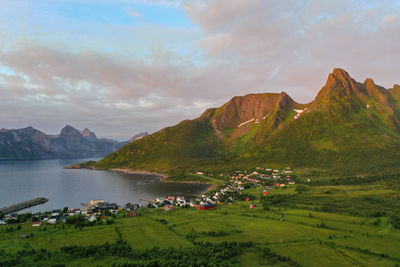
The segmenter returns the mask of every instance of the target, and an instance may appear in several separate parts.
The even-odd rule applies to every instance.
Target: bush
[[[396,229],[400,229],[400,216],[393,214],[390,218],[390,222],[393,228]]]

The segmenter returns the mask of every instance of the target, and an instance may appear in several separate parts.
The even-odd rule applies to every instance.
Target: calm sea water
[[[152,175],[126,174],[110,171],[99,171],[80,169],[76,170],[64,169],[64,167],[72,164],[89,160],[85,159],[78,160],[74,159],[30,160],[0,161],[0,207],[31,199],[38,197],[46,197],[50,201],[42,205],[30,208],[23,211],[44,211],[66,207],[81,208],[81,203],[87,202],[93,199],[102,199],[119,204],[124,204],[129,202],[136,203],[142,200],[151,200],[157,197],[165,197],[169,195],[182,195],[189,197],[206,190],[208,186],[204,184],[176,183],[163,183],[157,181],[157,176]]]

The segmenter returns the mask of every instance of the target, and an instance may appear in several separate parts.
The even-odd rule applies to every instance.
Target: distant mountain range
[[[223,167],[240,167],[260,165],[288,165],[296,167],[331,168],[349,168],[361,170],[365,168],[387,168],[400,165],[400,85],[395,85],[390,90],[376,85],[372,79],[367,79],[362,83],[356,81],[344,70],[335,68],[328,78],[326,83],[312,102],[305,104],[297,103],[286,92],[276,93],[254,94],[235,97],[221,107],[206,110],[199,118],[192,120],[185,120],[174,126],[168,127],[128,145],[104,158],[96,164],[96,168],[125,168],[170,171],[176,169]]]
[[[101,138],[97,138],[96,134],[86,128],[82,132],[71,126],[67,125],[61,131],[59,135],[48,135],[32,127],[8,130],[4,128],[0,130],[0,159],[26,159],[49,158],[74,158],[97,157],[103,157],[121,148],[125,145],[136,140],[138,137],[143,137],[143,133],[135,139],[135,137],[125,142],[119,142],[111,139]]]

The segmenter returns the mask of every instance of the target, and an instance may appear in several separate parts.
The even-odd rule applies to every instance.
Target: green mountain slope
[[[347,72],[341,69],[335,69],[329,76],[327,82],[312,102],[307,104],[297,103],[285,93],[275,94],[252,94],[240,97],[235,97],[221,107],[207,110],[198,119],[184,121],[175,126],[166,128],[158,132],[134,142],[98,162],[96,167],[103,168],[126,167],[126,168],[160,170],[185,169],[203,165],[219,167],[228,166],[283,165],[299,167],[347,168],[360,170],[365,167],[372,168],[382,168],[400,165],[400,87],[396,85],[390,90],[376,85],[371,79],[366,79],[364,83],[354,81]]]

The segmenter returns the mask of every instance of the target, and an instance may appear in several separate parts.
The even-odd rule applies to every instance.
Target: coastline
[[[96,170],[111,171],[129,174],[136,174],[153,175],[157,176],[157,181],[159,182],[172,183],[181,183],[200,184],[204,184],[208,185],[208,188],[204,191],[200,193],[199,194],[199,195],[210,192],[211,191],[217,188],[217,184],[194,181],[182,181],[168,180],[168,175],[144,170],[136,170],[124,168],[101,169],[90,167],[92,166],[83,167],[79,164],[74,164],[69,166],[63,167],[66,169],[85,169]]]
[[[208,185],[208,188],[204,191],[199,194],[201,194],[206,193],[213,190],[217,188],[218,185],[210,183],[203,183],[195,181],[178,181],[172,180],[174,181],[167,180],[168,176],[164,174],[161,174],[156,172],[152,172],[144,170],[136,170],[121,168],[114,168],[110,169],[106,169],[106,170],[129,174],[139,174],[152,175],[156,175],[159,177],[158,180],[159,182],[172,183],[180,183],[199,184],[204,184]]]
[[[167,178],[168,177],[167,175],[154,172],[151,172],[143,170],[136,170],[121,168],[114,168],[110,169],[106,169],[104,170],[112,171],[129,174],[138,174],[151,175],[155,175],[159,177],[158,179],[160,182],[164,182]]]

